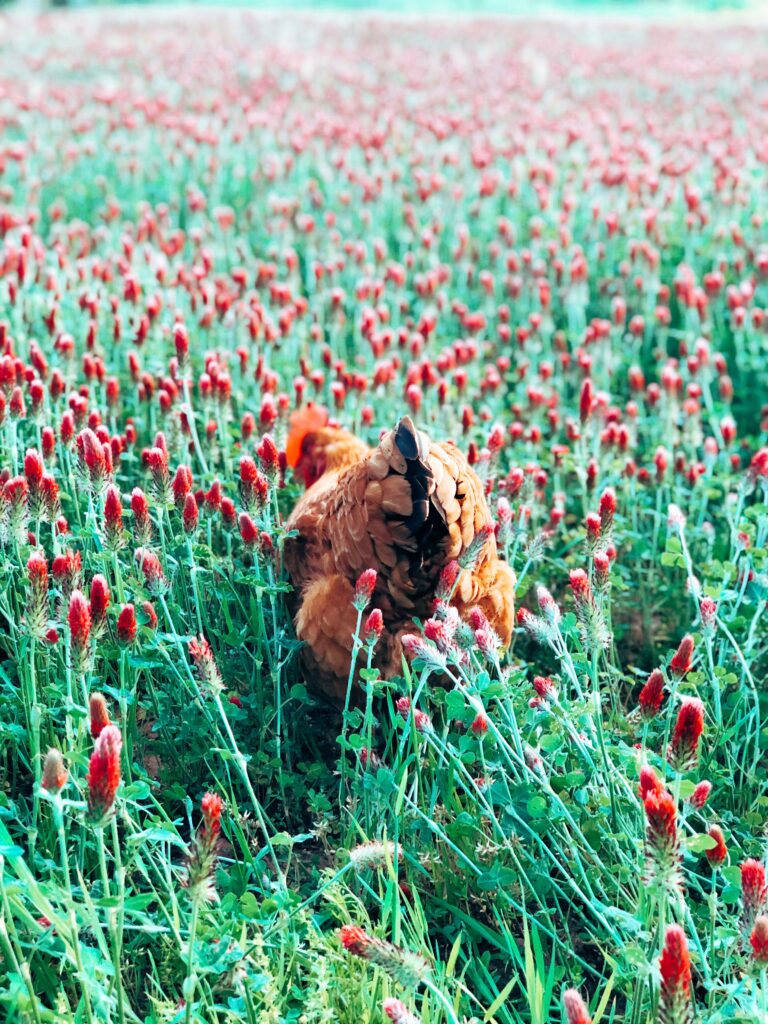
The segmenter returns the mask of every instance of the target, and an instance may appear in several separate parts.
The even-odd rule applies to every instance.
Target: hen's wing
[[[333,571],[352,579],[365,568],[374,567],[379,572],[378,591],[389,600],[383,610],[412,612],[420,608],[426,599],[431,599],[441,569],[449,559],[457,557],[470,545],[479,529],[491,522],[481,483],[455,445],[434,445],[406,417],[382,439],[379,445],[366,460],[340,474],[337,487],[331,495],[323,524]]]
[[[300,593],[309,581],[326,571],[327,549],[327,540],[324,524],[330,501],[338,484],[338,472],[326,474],[306,491],[298,501],[287,521],[286,528],[297,535],[286,538],[283,551],[283,561],[294,588],[294,593]]]

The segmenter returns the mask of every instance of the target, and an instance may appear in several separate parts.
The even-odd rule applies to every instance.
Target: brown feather
[[[491,523],[482,483],[454,444],[434,444],[406,418],[371,451],[350,435],[324,427],[305,440],[313,456],[332,466],[298,501],[286,524],[297,536],[285,538],[284,563],[294,588],[296,633],[306,644],[302,655],[309,682],[336,700],[344,700],[357,613],[351,605],[356,577],[364,568],[376,568],[378,576],[373,602],[383,613],[387,631],[377,650],[377,665],[385,676],[401,671],[401,636],[414,629],[413,617],[428,618],[439,573],[449,560],[459,556],[473,540],[477,530]],[[462,615],[478,603],[506,646],[511,638],[514,620],[514,573],[497,555],[495,540],[491,535],[474,570],[461,572],[454,602]]]

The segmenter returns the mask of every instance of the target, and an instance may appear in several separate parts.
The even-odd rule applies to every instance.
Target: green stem
[[[57,836],[62,875],[66,894],[73,952],[82,994],[85,1017],[88,1024],[93,1024],[93,1016],[87,982],[82,959],[78,925],[69,870],[69,862],[64,824],[63,808],[61,798],[57,795],[52,799],[53,815]]]
[[[195,452],[203,471],[204,475],[207,476],[209,471],[206,460],[201,448],[195,422],[195,417],[192,405],[190,391],[189,380],[186,374],[183,380],[183,390],[185,405],[184,410],[186,413]]]
[[[440,1003],[444,1009],[448,1020],[455,1024],[459,1024],[458,1018],[452,1006],[446,996],[428,979],[425,978],[421,980],[424,986],[436,999]]]
[[[115,983],[118,1006],[118,1013],[121,1024],[125,1023],[125,1001],[122,981],[121,964],[121,948],[116,926],[114,910],[108,906],[106,914],[113,962]],[[108,900],[112,897],[106,858],[106,847],[103,827],[97,826],[96,831],[100,871],[104,895]]]
[[[185,1001],[185,1024],[191,1024],[193,1009],[194,997],[197,981],[194,971],[194,958],[195,940],[199,910],[199,899],[193,895],[192,908],[188,933],[187,968],[187,974],[183,989]]]
[[[357,659],[361,644],[359,637],[363,611],[358,608],[350,661],[350,667],[348,675],[342,724],[340,769],[339,804],[343,806],[345,784],[347,771],[346,740],[350,700],[357,666]]]

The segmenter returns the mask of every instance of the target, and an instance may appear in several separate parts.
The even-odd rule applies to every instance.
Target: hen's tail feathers
[[[412,511],[403,521],[408,530],[414,534],[418,534],[428,522],[432,506],[431,497],[434,492],[434,475],[428,461],[429,448],[424,438],[416,429],[410,417],[404,417],[395,428],[394,441],[396,446],[406,463],[404,475],[411,493]]]

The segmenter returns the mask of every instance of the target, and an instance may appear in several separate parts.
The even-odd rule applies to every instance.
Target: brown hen
[[[284,558],[295,593],[295,624],[298,637],[305,642],[304,655],[309,682],[339,702],[345,698],[357,614],[352,604],[356,579],[365,569],[376,568],[377,580],[372,605],[382,611],[386,632],[377,648],[376,663],[384,676],[398,674],[402,665],[401,637],[414,629],[413,618],[429,618],[440,573],[447,563],[465,553],[480,530],[489,534],[473,568],[461,571],[452,601],[461,615],[475,605],[482,609],[505,647],[513,630],[515,577],[507,563],[499,559],[482,483],[454,443],[434,443],[405,416],[372,450],[352,434],[328,426],[325,411],[313,406],[295,415],[286,451],[287,461],[308,485],[286,524],[297,535],[286,540]]]

